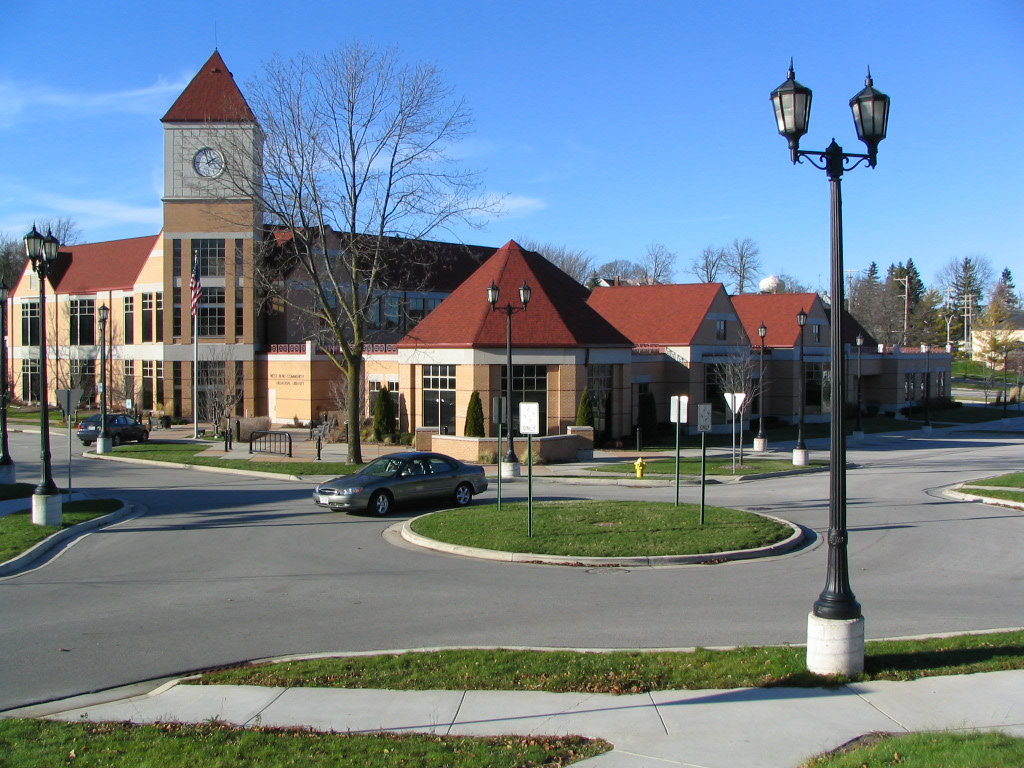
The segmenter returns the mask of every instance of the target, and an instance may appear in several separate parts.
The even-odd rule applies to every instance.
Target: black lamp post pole
[[[804,328],[808,317],[802,309],[797,317],[800,330],[799,345],[799,367],[798,374],[799,378],[798,409],[798,432],[796,446],[796,450],[806,450],[804,439],[804,425],[805,417],[806,383],[804,353]]]
[[[7,415],[9,400],[9,390],[7,366],[7,314],[9,289],[6,283],[0,283],[0,308],[2,312],[0,319],[0,469],[0,477],[4,478],[6,482],[13,483],[16,479],[14,462],[9,450]]]
[[[923,347],[925,354],[926,367],[924,385],[924,426],[931,427],[930,418],[930,403],[929,403],[931,391],[930,382],[930,346],[926,344]]]
[[[497,306],[499,288],[492,282],[487,291],[487,299],[492,311],[503,311],[506,316],[506,364],[505,415],[507,451],[503,461],[511,467],[518,464],[518,459],[515,452],[514,445],[512,407],[512,386],[513,380],[512,357],[512,315],[517,312],[526,311],[531,295],[531,288],[525,283],[519,288],[520,306],[515,308],[510,301],[503,306]]]
[[[868,154],[846,154],[834,139],[823,153],[799,150],[800,139],[808,130],[812,91],[796,81],[791,61],[787,80],[771,93],[779,133],[787,139],[794,164],[806,159],[817,168],[826,171],[830,186],[830,244],[831,350],[833,393],[832,400],[828,550],[826,585],[814,605],[812,615],[819,619],[850,620],[862,618],[861,609],[850,588],[847,553],[846,500],[845,372],[846,362],[843,353],[843,327],[844,287],[841,176],[864,162],[870,167],[876,166],[878,144],[886,137],[890,101],[888,96],[874,89],[869,70],[864,88],[849,101],[859,139],[867,146]],[[863,669],[863,639],[860,640],[859,663]]]
[[[98,446],[102,445],[104,450],[96,452],[105,452],[109,449],[107,423],[107,396],[106,373],[106,330],[110,307],[104,306],[99,307],[98,312],[100,336],[101,370],[101,379],[100,383],[101,393],[101,418],[100,431],[97,442]]]
[[[857,383],[856,396],[857,402],[855,431],[859,432],[863,432],[862,425],[862,352],[864,341],[864,337],[859,334],[856,340],[858,350]]]
[[[765,375],[764,362],[765,340],[767,329],[763,321],[757,330],[760,338],[759,357],[759,415],[759,428],[757,437],[761,446],[765,446],[766,438],[764,426],[765,396]]]

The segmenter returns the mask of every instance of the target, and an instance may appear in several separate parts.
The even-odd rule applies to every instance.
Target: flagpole
[[[198,253],[194,253],[193,258],[193,266],[190,281],[191,318],[193,341],[193,392],[192,396],[193,404],[193,416],[194,432],[193,439],[199,439],[199,418],[198,385],[199,380],[198,363],[199,359],[198,350],[198,308],[201,295],[201,279]]]

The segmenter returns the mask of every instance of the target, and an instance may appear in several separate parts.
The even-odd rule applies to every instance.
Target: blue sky
[[[876,87],[892,97],[889,137],[881,144],[877,169],[858,168],[843,177],[846,268],[852,270],[913,258],[928,285],[952,257],[980,255],[1024,278],[1024,194],[1020,176],[1024,161],[1024,2],[1014,0],[849,2],[724,0],[639,3],[535,0],[507,3],[352,0],[343,2],[188,0],[147,3],[30,0],[4,9],[8,34],[0,55],[0,232],[20,238],[36,218],[67,215],[78,221],[89,242],[158,232],[162,171],[161,115],[217,45],[242,87],[266,57],[307,49],[324,50],[354,40],[398,48],[407,61],[433,60],[475,114],[475,132],[460,150],[468,165],[481,171],[486,190],[508,195],[509,212],[480,230],[462,229],[455,234],[465,242],[498,246],[516,236],[583,249],[598,262],[639,258],[652,241],[678,253],[677,280],[688,280],[681,268],[705,247],[748,237],[759,244],[766,272],[787,272],[816,287],[828,281],[828,186],[824,171],[790,164],[785,141],[776,133],[768,96],[785,78],[790,56],[795,58],[797,79],[815,91],[811,125],[801,147],[821,151],[833,137],[849,152],[862,152],[847,106],[870,64]]]

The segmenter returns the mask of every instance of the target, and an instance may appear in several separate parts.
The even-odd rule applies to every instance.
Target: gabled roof
[[[48,279],[57,294],[87,294],[110,290],[131,290],[148,258],[159,241],[159,235],[62,247]]]
[[[177,99],[161,120],[166,123],[197,122],[226,123],[257,123],[254,115],[217,50],[216,49],[208,60]]]
[[[504,347],[506,343],[506,313],[499,309],[509,304],[520,307],[518,290],[525,282],[533,290],[526,312],[517,312],[513,320],[512,346],[517,347],[569,348],[585,346],[630,347],[632,343],[587,305],[587,290],[538,253],[525,251],[513,240],[498,250],[396,345],[401,348],[477,348]],[[499,288],[498,311],[492,311],[487,301],[487,290],[492,282]]]
[[[724,295],[724,286],[720,283],[596,287],[588,299],[588,306],[596,311],[636,345],[686,346],[691,345],[714,301],[720,294]]]
[[[810,314],[816,302],[821,303],[820,297],[815,293],[778,293],[774,294],[743,294],[730,297],[752,345],[759,345],[758,327],[763,323],[766,327],[765,346],[770,347],[793,347],[799,345],[800,329],[796,316],[802,310]]]

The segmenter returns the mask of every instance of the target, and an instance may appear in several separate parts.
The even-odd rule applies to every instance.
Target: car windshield
[[[380,457],[366,465],[359,473],[376,476],[391,476],[396,474],[402,466],[403,462],[397,459],[389,457]]]

